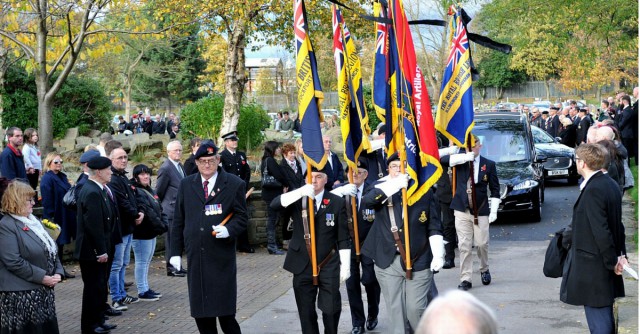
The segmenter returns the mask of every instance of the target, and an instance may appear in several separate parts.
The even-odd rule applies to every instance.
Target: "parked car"
[[[545,175],[545,180],[556,179],[567,179],[569,184],[577,184],[580,177],[577,171],[575,160],[574,148],[569,147],[561,143],[556,139],[552,137],[545,131],[535,126],[531,126],[534,144],[537,154],[546,156],[548,160],[544,163]]]
[[[551,106],[552,105],[550,101],[535,101],[534,103],[533,101],[532,107],[536,107],[538,108],[540,112],[545,111],[549,111]]]
[[[500,197],[502,201],[499,207],[499,213],[526,212],[536,222],[541,221],[542,205],[544,198],[544,181],[545,173],[543,164],[546,160],[545,156],[537,153],[534,146],[532,132],[526,115],[518,113],[504,112],[490,112],[475,115],[475,125],[472,132],[479,137],[482,143],[481,155],[496,162],[496,166],[500,185]]]

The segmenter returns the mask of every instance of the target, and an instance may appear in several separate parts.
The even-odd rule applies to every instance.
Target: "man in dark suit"
[[[374,330],[378,323],[379,304],[381,291],[380,286],[375,275],[373,260],[365,255],[361,254],[359,261],[356,257],[355,244],[355,238],[352,237],[350,274],[350,278],[346,282],[347,292],[348,296],[352,322],[352,334],[359,334],[365,332],[365,324],[367,330]],[[373,223],[375,216],[375,211],[370,209],[365,209],[361,206],[363,194],[370,184],[366,180],[368,176],[368,168],[367,159],[361,155],[358,161],[357,169],[354,173],[353,178],[353,184],[349,184],[345,186],[334,189],[332,193],[342,196],[346,191],[348,195],[355,195],[356,201],[356,206],[359,243],[362,246],[367,237]],[[361,293],[361,283],[364,285],[367,296],[367,311],[368,316],[365,319],[364,305]],[[350,205],[346,210],[351,210]],[[361,274],[360,267],[362,267],[362,277]]]
[[[112,199],[112,195],[106,185],[111,179],[111,161],[107,158],[98,156],[87,162],[89,179],[82,188],[77,198],[77,217],[78,229],[74,257],[79,260],[84,285],[81,318],[81,333],[108,333],[115,326],[104,323],[104,312],[107,306],[109,265],[110,259],[113,255],[115,245],[112,240],[119,235],[117,223],[117,210]]]
[[[408,175],[400,173],[401,162],[396,152],[387,159],[389,175],[374,183],[360,200],[362,209],[375,211],[375,220],[364,242],[362,253],[373,260],[375,273],[385,300],[387,309],[396,312],[390,319],[389,333],[404,333],[407,321],[414,331],[417,327],[421,316],[427,306],[427,296],[433,284],[433,271],[441,270],[444,260],[444,247],[439,208],[432,189],[413,204],[407,207],[410,239],[411,279],[407,279],[405,253],[406,244],[404,233],[403,207],[401,190],[408,185]]]
[[[185,171],[180,161],[182,156],[182,144],[178,141],[172,141],[167,144],[167,158],[158,170],[158,176],[156,184],[156,192],[161,203],[163,212],[168,218],[169,228],[165,235],[165,256],[167,276],[182,277],[186,276],[186,271],[183,267],[179,270],[172,267],[169,262],[170,257],[169,253],[171,237],[170,238],[171,227],[173,223],[174,210],[180,181],[186,176]]]
[[[222,136],[226,148],[220,152],[220,156],[221,166],[224,168],[225,172],[235,175],[245,182],[245,189],[249,189],[251,170],[245,153],[237,150],[238,146],[238,142],[237,131],[233,131]],[[251,246],[249,242],[247,229],[237,238],[237,249],[239,252],[250,253],[254,253],[255,251]]]
[[[585,179],[580,186],[581,192],[574,206],[571,227],[564,235],[565,240],[570,240],[569,252],[565,262],[560,292],[560,300],[570,305],[584,305],[585,313],[591,333],[615,333],[613,310],[614,299],[625,295],[622,275],[623,267],[627,265],[624,227],[621,221],[621,195],[615,182],[608,176],[601,172],[602,167],[606,168],[608,152],[599,144],[584,144],[576,149],[575,156],[578,172]]]
[[[635,156],[636,166],[638,161],[638,145],[637,141],[638,113],[631,105],[630,99],[629,95],[625,95],[620,98],[623,107],[621,115],[617,116],[616,119],[622,142],[628,153],[629,161]]]
[[[461,275],[459,289],[467,291],[472,287],[473,260],[471,254],[472,244],[476,247],[480,265],[481,281],[485,286],[491,283],[488,260],[489,224],[497,219],[497,213],[500,202],[500,189],[495,162],[480,156],[480,152],[482,145],[478,137],[473,135],[475,144],[472,148],[472,152],[448,155],[441,157],[443,167],[454,167],[456,181],[453,189],[455,190],[451,204],[455,218],[455,226],[458,238],[458,245],[460,256]],[[475,191],[475,204],[473,200],[473,191]],[[489,188],[490,195],[486,193]],[[473,165],[473,174],[471,169]]]
[[[324,171],[327,175],[328,179],[326,184],[325,189],[329,191],[335,186],[344,183],[344,169],[337,155],[331,151],[332,140],[329,136],[323,135],[323,142],[325,153],[327,157],[327,163],[324,168]]]
[[[314,167],[312,171],[312,185],[308,184],[278,196],[271,203],[271,209],[280,210],[291,206],[293,210],[293,235],[289,245],[283,268],[293,274],[293,286],[302,332],[306,334],[319,333],[315,303],[318,298],[318,308],[322,311],[325,333],[337,333],[341,308],[339,285],[350,276],[350,261],[349,236],[346,211],[343,199],[324,189],[328,177],[323,171],[319,171]],[[320,268],[317,277],[318,285],[313,285],[313,274],[310,255],[310,245],[306,241],[310,240],[306,234],[310,228],[306,220],[303,221],[303,201],[308,202],[308,197],[314,199],[315,208],[311,208],[310,214],[314,214],[315,220],[315,232],[317,264]],[[336,250],[340,256],[335,256]]]
[[[554,106],[550,108],[549,113],[549,117],[547,120],[546,127],[546,131],[554,138],[558,136],[560,131],[560,122],[558,113],[560,109],[560,108]]]
[[[578,125],[576,133],[576,147],[582,144],[587,142],[587,136],[588,130],[590,126],[590,121],[587,116],[587,110],[583,108],[579,109],[578,116]]]
[[[218,319],[223,333],[241,333],[239,325],[235,318],[237,296],[236,239],[246,228],[248,223],[247,208],[245,197],[245,183],[238,178],[218,168],[220,163],[217,148],[210,139],[202,143],[195,155],[199,173],[188,176],[181,180],[176,201],[173,224],[171,228],[170,264],[179,270],[181,266],[181,252],[186,245],[187,263],[189,267],[188,284],[191,315],[195,320],[200,333],[217,333],[216,324]]]

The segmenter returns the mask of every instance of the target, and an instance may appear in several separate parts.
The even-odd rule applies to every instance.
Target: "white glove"
[[[450,156],[449,164],[450,166],[454,166],[468,162],[473,161],[475,157],[474,153],[472,152],[468,152],[466,153],[454,154]]]
[[[340,251],[339,249],[340,263],[340,281],[341,283],[347,280],[350,276],[351,253],[351,249],[341,249]]]
[[[408,174],[402,174],[397,177],[392,179],[391,178],[379,184],[375,185],[375,188],[382,190],[387,197],[390,197],[399,191],[403,188],[407,188],[408,184],[409,176]]]
[[[490,205],[490,209],[489,222],[490,223],[494,222],[497,218],[497,214],[499,206],[499,205],[501,202],[501,200],[497,198],[489,198]]]
[[[287,207],[298,200],[304,196],[311,197],[315,197],[315,192],[311,184],[305,184],[305,185],[297,189],[288,192],[281,195],[280,198],[281,205],[284,207]]]
[[[347,184],[340,187],[334,189],[330,192],[338,196],[342,197],[347,195],[352,196],[356,196],[357,194],[357,187],[353,184]]]
[[[216,233],[216,238],[227,238],[230,236],[228,230],[225,226],[219,225],[215,226],[213,226],[213,229]]]
[[[175,269],[179,271],[181,268],[181,256],[172,256],[169,260],[170,265],[174,267]]]
[[[451,147],[443,148],[439,149],[439,156],[441,157],[443,156],[457,154],[459,150],[460,149],[456,146],[449,146]]]
[[[434,235],[429,237],[429,242],[433,257],[430,268],[433,271],[437,271],[441,270],[444,264],[444,255],[445,251],[443,239],[443,235]]]
[[[384,147],[385,147],[385,139],[376,139],[378,140],[374,140],[370,141],[371,149],[371,151],[375,151]]]

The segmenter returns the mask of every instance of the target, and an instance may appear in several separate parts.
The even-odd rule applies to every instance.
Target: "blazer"
[[[118,221],[118,213],[116,205],[100,188],[94,181],[88,180],[82,188],[78,196],[77,205],[77,220],[78,224],[74,255],[76,259],[87,261],[96,261],[96,257],[103,254],[108,254],[111,259],[119,234],[121,239]]]
[[[599,171],[587,181],[574,206],[570,232],[568,236],[571,241],[568,255],[565,261],[560,292],[561,301],[573,305],[584,305],[594,307],[601,307],[613,305],[614,298],[625,296],[624,285],[622,276],[614,274],[614,270],[619,255],[626,255],[625,236],[625,229],[621,220],[621,194],[618,190],[617,185],[610,177]]]
[[[350,249],[350,237],[347,222],[347,216],[344,199],[325,190],[323,194],[322,201],[319,211],[314,209],[315,215],[315,232],[317,263],[319,264],[329,255],[332,250]],[[287,209],[291,208],[293,223],[293,233],[289,245],[283,268],[295,275],[302,274],[306,267],[311,265],[310,255],[308,253],[304,237],[304,229],[302,219],[302,200],[308,200],[308,198],[305,197],[290,205]],[[339,256],[335,253],[323,270],[338,270]],[[275,210],[283,210],[279,196],[271,202],[270,207]]]
[[[178,190],[182,177],[172,162],[167,158],[158,170],[158,175],[156,183],[155,191],[162,206],[162,210],[167,216],[169,220],[173,220],[174,211]],[[187,173],[185,168],[182,169]]]
[[[331,165],[328,160],[324,170],[327,174],[328,178],[327,182],[325,186],[325,190],[329,190],[333,189],[335,181],[339,181],[340,183],[344,183],[344,168],[337,155],[333,152],[331,152]]]
[[[619,119],[618,128],[619,129],[621,138],[634,138],[634,134],[637,134],[638,120],[638,114],[636,110],[630,106],[626,106],[623,110],[621,115],[616,118]]]
[[[581,144],[586,142],[588,130],[591,125],[590,124],[589,118],[586,116],[580,120],[577,127],[576,132],[576,143],[575,145],[576,147]]]
[[[295,173],[289,164],[287,160],[283,158],[280,162],[280,167],[287,181],[288,186],[290,191],[298,188],[305,184],[305,182],[300,163],[297,159],[295,160],[296,164],[296,168]]]
[[[237,284],[236,249],[236,237],[246,230],[248,223],[247,207],[245,197],[245,183],[236,176],[218,169],[216,180],[207,199],[204,198],[203,187],[199,173],[188,176],[181,180],[178,192],[170,235],[170,256],[180,256],[184,247],[189,270],[188,283],[191,316],[196,318],[232,315],[236,313]],[[229,238],[217,238],[212,235],[212,226],[220,224],[229,214],[233,214],[225,226],[230,234]],[[204,208],[212,208],[212,213],[206,212]]]
[[[478,207],[478,215],[483,216],[488,216],[490,212],[488,197],[500,198],[500,187],[495,162],[480,156],[479,163],[480,163],[478,177],[478,181],[475,185],[476,199],[476,204]],[[470,177],[470,163],[464,163],[453,167],[455,171],[456,175],[455,193],[451,202],[450,208],[454,210],[463,212],[470,208],[467,190],[467,182]],[[449,161],[451,155],[447,155],[441,158],[441,163],[446,167],[450,166]],[[488,189],[490,193],[488,196]]]
[[[408,207],[408,216],[410,239],[410,253],[413,271],[421,271],[430,268],[430,264],[433,258],[428,238],[433,235],[442,235],[442,228],[439,205],[434,197],[434,192],[431,188],[427,193],[422,196],[417,202]],[[362,198],[361,208],[375,210],[375,219],[370,231],[364,242],[362,253],[371,258],[379,268],[385,269],[391,265],[397,253],[396,245],[391,228],[391,221],[387,204],[387,196],[374,185]],[[404,222],[402,216],[402,200],[401,193],[399,192],[392,196],[394,208],[394,214],[399,236],[405,247],[404,230]],[[383,182],[379,180],[376,184]]]
[[[20,291],[37,289],[42,287],[42,281],[45,275],[59,274],[63,277],[64,271],[58,256],[55,257],[55,268],[53,272],[47,272],[48,263],[46,247],[37,235],[32,231],[23,231],[24,224],[9,215],[5,215],[0,221],[0,244],[3,248],[0,252],[0,291]]]

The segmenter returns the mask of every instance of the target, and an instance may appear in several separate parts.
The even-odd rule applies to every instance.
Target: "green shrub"
[[[363,94],[365,102],[366,108],[367,113],[369,121],[369,125],[372,132],[375,131],[379,123],[383,122],[383,120],[379,120],[376,113],[372,100],[372,89],[370,85],[363,85]]]
[[[78,127],[80,134],[85,134],[92,129],[104,131],[108,130],[109,122],[109,112],[111,105],[109,100],[99,83],[89,78],[74,76],[70,76],[54,98],[52,112],[54,138],[62,138],[69,127]],[[7,74],[3,95],[4,109],[2,116],[3,127],[17,126],[23,129],[31,127],[38,128],[38,106],[35,83],[33,76],[29,75],[22,69],[12,68]]]
[[[186,138],[191,138],[195,136],[202,138],[214,139],[216,142],[219,137],[224,104],[224,98],[221,94],[203,98],[187,106],[181,110],[180,116],[183,136]],[[240,139],[238,145],[241,150],[249,150],[256,147],[261,144],[264,139],[262,131],[269,126],[269,118],[265,109],[254,102],[252,102],[241,106],[239,122],[237,127],[238,135]]]

